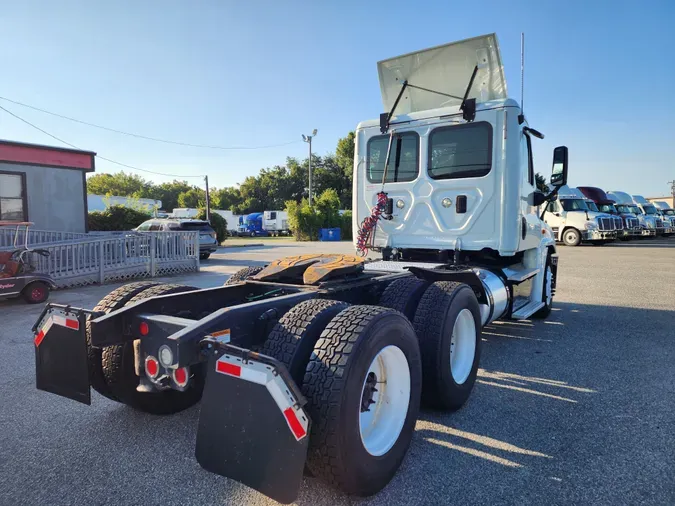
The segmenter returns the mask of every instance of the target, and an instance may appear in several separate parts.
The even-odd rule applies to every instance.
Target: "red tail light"
[[[148,335],[149,331],[149,325],[145,322],[141,322],[139,326],[139,331],[142,336],[144,336]]]
[[[156,378],[159,372],[159,363],[156,358],[152,357],[153,356],[148,356],[145,362],[145,366],[146,374],[152,379]]]
[[[182,367],[184,368],[179,368],[174,370],[172,374],[174,382],[180,387],[185,387],[188,382],[189,376],[187,367]]]

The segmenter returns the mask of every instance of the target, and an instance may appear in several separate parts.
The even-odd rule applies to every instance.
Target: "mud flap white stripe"
[[[75,330],[79,330],[79,321],[74,318],[70,318],[57,314],[51,314],[44,322],[44,323],[35,336],[34,341],[35,346],[39,347],[46,335],[54,324]]]
[[[306,437],[309,425],[308,419],[301,408],[295,407],[297,403],[281,376],[274,373],[273,368],[262,363],[249,360],[245,363],[239,358],[223,356],[216,363],[216,372],[236,377],[251,382],[265,386],[285,418],[289,428],[298,441]]]

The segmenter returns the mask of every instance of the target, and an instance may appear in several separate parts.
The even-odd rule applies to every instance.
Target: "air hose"
[[[377,202],[371,211],[371,215],[365,218],[361,224],[357,235],[356,248],[360,256],[366,257],[377,223],[386,209],[387,201],[387,194],[383,192],[379,192],[377,195]]]

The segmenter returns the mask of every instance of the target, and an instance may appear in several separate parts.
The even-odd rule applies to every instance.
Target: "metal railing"
[[[32,255],[37,271],[50,275],[59,287],[67,287],[121,281],[128,279],[160,276],[199,271],[199,232],[149,232],[93,235],[85,234],[55,233],[51,236],[44,234],[35,236],[35,243],[29,235],[29,246],[49,250],[49,256]],[[56,241],[46,242],[49,237],[60,239]]]

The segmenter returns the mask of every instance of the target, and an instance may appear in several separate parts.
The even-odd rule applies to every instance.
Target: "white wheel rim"
[[[476,346],[476,327],[473,315],[470,310],[465,308],[460,311],[454,324],[451,340],[450,359],[451,372],[455,383],[462,385],[466,381],[472,369],[475,356]]]
[[[576,241],[576,234],[573,232],[568,232],[566,235],[567,242],[572,243]]]
[[[550,266],[546,268],[545,287],[546,304],[549,306],[552,304],[552,271]]]
[[[406,419],[410,399],[411,385],[409,364],[402,350],[398,346],[391,345],[381,349],[372,362],[364,380],[362,390],[362,407],[364,399],[373,401],[368,403],[368,412],[360,408],[359,425],[361,440],[367,452],[374,456],[381,456],[388,452],[394,445],[398,439]],[[370,393],[370,387],[373,383],[373,374],[376,382],[375,387],[377,391]]]

